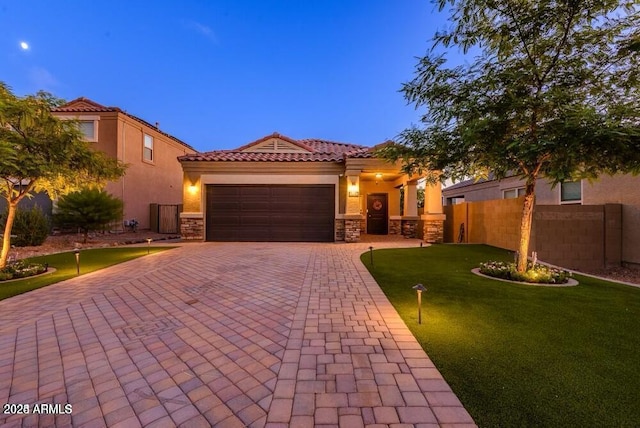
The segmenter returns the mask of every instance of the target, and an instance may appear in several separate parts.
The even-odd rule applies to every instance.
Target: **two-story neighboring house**
[[[193,148],[181,140],[162,131],[156,126],[117,107],[107,107],[82,97],[54,109],[54,115],[62,119],[66,118],[79,120],[81,130],[87,140],[93,143],[96,150],[102,151],[128,165],[125,175],[117,181],[108,183],[106,189],[111,194],[121,199],[124,203],[123,221],[127,222],[136,218],[139,229],[149,229],[152,225],[151,204],[168,205],[182,205],[182,185],[183,177],[182,168],[176,157],[196,153]]]

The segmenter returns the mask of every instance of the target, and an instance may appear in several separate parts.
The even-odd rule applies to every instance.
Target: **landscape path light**
[[[373,246],[371,246],[369,247],[370,253],[370,261],[372,267],[374,265],[373,256]]]
[[[80,250],[79,248],[75,248],[74,250],[76,262],[77,271],[77,275],[81,274],[80,273]]]
[[[417,291],[418,309],[418,323],[421,324],[421,310],[422,292],[427,290],[427,288],[421,284],[417,284],[411,288]]]
[[[147,238],[148,247],[146,248],[148,248],[148,252],[146,253],[150,254],[150,243],[152,242],[152,238]]]

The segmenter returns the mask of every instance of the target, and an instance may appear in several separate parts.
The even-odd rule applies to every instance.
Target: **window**
[[[503,199],[508,199],[520,197],[525,195],[525,189],[526,188],[522,187],[520,188],[516,188],[503,190]]]
[[[581,203],[582,197],[582,190],[581,181],[570,181],[561,183],[560,188],[560,203],[564,203],[568,204],[573,203]]]
[[[96,121],[90,120],[81,120],[77,123],[79,123],[79,129],[82,134],[87,141],[97,141],[97,130]]]
[[[154,158],[154,141],[152,136],[145,134],[144,135],[143,160],[150,162],[153,162]]]

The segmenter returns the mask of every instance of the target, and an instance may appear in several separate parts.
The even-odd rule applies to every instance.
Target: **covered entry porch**
[[[427,184],[422,176],[409,176],[400,171],[398,165],[390,164],[371,156],[354,156],[346,158],[346,168],[344,176],[340,180],[340,211],[336,220],[336,241],[359,242],[362,235],[398,235],[410,238],[422,237],[426,242],[438,243],[443,241],[443,224],[445,217],[442,209],[441,184]]]

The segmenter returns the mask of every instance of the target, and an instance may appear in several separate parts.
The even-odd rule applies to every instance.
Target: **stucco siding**
[[[91,141],[93,149],[106,153],[112,159],[117,159],[127,165],[124,177],[106,184],[106,189],[110,194],[121,199],[124,204],[123,220],[137,219],[140,230],[150,228],[150,204],[164,204],[177,205],[182,203],[183,181],[182,168],[176,157],[195,152],[192,148],[144,121],[113,107],[105,107],[84,98],[78,98],[55,112],[56,116],[63,118],[75,118],[81,120],[94,120],[97,127],[97,141]],[[153,137],[153,162],[146,161],[143,156],[144,133]]]
[[[118,124],[119,145],[118,156],[121,161],[128,165],[125,176],[116,182],[110,184],[107,189],[113,194],[123,199],[125,203],[124,212],[124,219],[137,218],[140,229],[146,229],[150,227],[149,211],[151,203],[164,204],[182,204],[182,189],[183,173],[177,157],[185,154],[187,149],[157,131],[153,128],[147,127],[121,114]],[[153,137],[153,162],[146,161],[143,157],[143,149],[144,133]]]
[[[511,189],[524,188],[526,183],[521,179],[516,177],[511,177],[500,180],[494,180],[485,182],[481,182],[456,189],[443,189],[443,198],[464,197],[465,202],[473,202],[497,199],[503,199],[503,191]],[[537,179],[535,191],[537,204],[546,205],[558,204],[560,200],[559,185],[552,189],[550,183],[545,179]]]
[[[588,205],[594,205],[612,203],[617,203],[622,204],[622,258],[623,262],[640,266],[640,177],[628,174],[626,175],[606,176],[601,176],[598,180],[591,183],[585,181],[583,184],[583,204]]]

